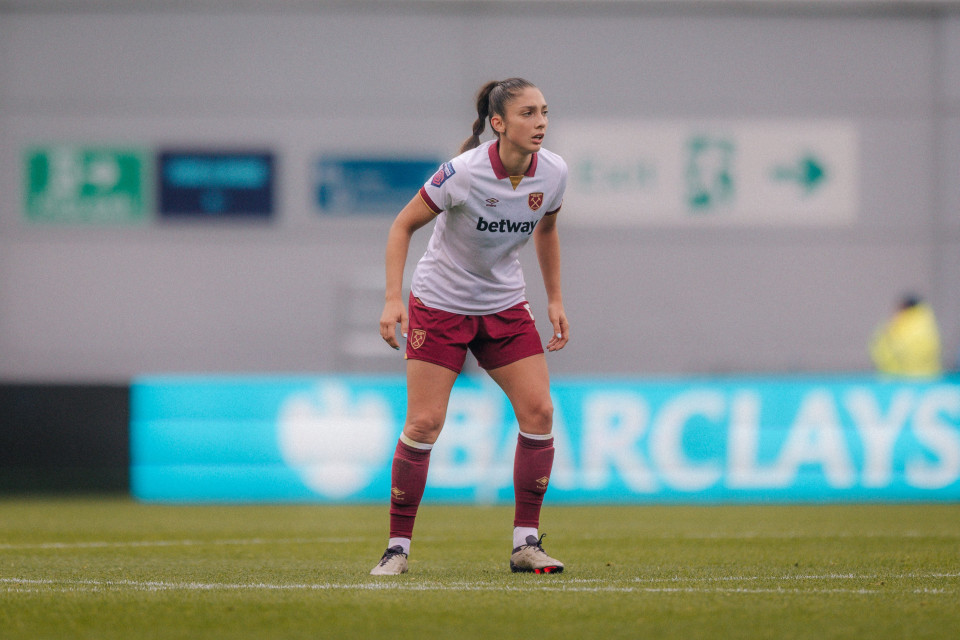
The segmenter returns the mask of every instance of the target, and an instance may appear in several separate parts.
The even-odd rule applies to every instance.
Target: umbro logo
[[[496,207],[499,202],[500,201],[496,198],[489,198],[485,200],[487,208],[488,207]]]

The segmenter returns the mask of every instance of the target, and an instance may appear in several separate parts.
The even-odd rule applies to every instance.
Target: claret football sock
[[[411,540],[416,516],[425,487],[429,465],[430,445],[423,445],[428,448],[419,448],[417,443],[404,436],[397,444],[393,461],[392,470],[390,521],[390,537]]]
[[[553,437],[529,437],[525,434],[519,433],[514,464],[515,515],[514,526],[536,529],[539,525],[539,517],[544,495],[548,487],[555,453]]]

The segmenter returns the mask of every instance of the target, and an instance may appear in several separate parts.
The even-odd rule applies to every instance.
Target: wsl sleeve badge
[[[433,177],[431,181],[432,186],[436,187],[440,187],[445,181],[456,173],[452,163],[448,162],[441,165],[441,166]]]

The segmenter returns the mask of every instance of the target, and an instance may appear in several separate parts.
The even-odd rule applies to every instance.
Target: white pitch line
[[[260,538],[238,539],[203,540],[185,539],[177,540],[133,541],[49,542],[45,543],[0,544],[0,551],[93,549],[102,548],[171,547],[210,546],[284,544],[356,544],[366,542],[370,539],[361,537],[349,538],[292,538],[278,539]]]
[[[837,588],[802,589],[798,588],[691,587],[580,586],[575,584],[504,585],[500,582],[419,583],[386,581],[359,583],[300,583],[284,584],[258,583],[220,583],[108,580],[65,580],[43,579],[0,578],[0,593],[102,592],[130,591],[143,592],[180,591],[401,591],[438,592],[527,592],[534,591],[564,593],[681,594],[694,594],[701,593],[807,595],[816,594],[888,595],[898,592],[890,589]],[[957,595],[957,590],[918,588],[908,591],[915,594],[938,595]]]
[[[939,532],[933,533],[914,531],[908,531],[896,533],[888,532],[846,532],[824,533],[780,532],[771,533],[751,532],[726,533],[720,532],[702,534],[666,533],[659,534],[641,535],[637,539],[665,540],[681,542],[707,540],[823,540],[856,538],[879,539],[960,538],[960,531]],[[582,540],[607,540],[622,539],[621,535],[615,534],[593,533],[586,533],[579,536]]]
[[[770,576],[706,576],[702,577],[692,576],[688,577],[680,576],[657,578],[653,577],[649,578],[638,577],[633,579],[634,582],[643,583],[670,582],[700,582],[749,581],[772,580],[792,581],[815,580],[885,580],[906,579],[910,580],[921,579],[950,578],[960,578],[960,573],[932,573],[928,574],[805,574]]]

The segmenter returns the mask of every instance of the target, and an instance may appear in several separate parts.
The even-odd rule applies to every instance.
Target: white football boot
[[[405,573],[408,571],[407,555],[401,546],[397,545],[387,549],[376,566],[370,572],[371,575],[397,575]]]
[[[554,573],[561,573],[564,569],[563,563],[547,555],[543,549],[541,542],[544,536],[542,534],[539,539],[531,535],[526,537],[526,544],[513,549],[510,561],[511,572]]]

